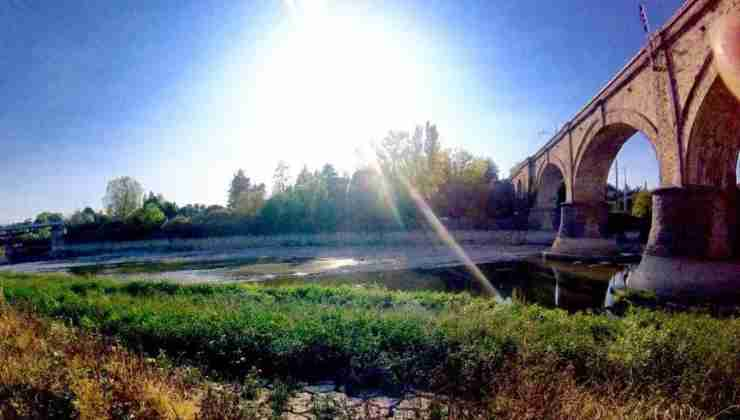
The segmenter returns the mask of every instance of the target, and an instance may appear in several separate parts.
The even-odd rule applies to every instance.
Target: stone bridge
[[[532,219],[543,227],[552,226],[552,216],[558,190],[564,184],[566,201],[561,206],[561,222],[551,253],[575,256],[606,256],[617,252],[616,242],[607,235],[606,226],[608,211],[605,199],[608,171],[621,146],[639,130],[652,144],[659,163],[660,187],[653,194],[653,220],[650,235],[639,267],[630,279],[630,286],[656,290],[660,293],[681,294],[705,293],[709,290],[740,289],[740,264],[738,258],[736,165],[740,143],[740,107],[716,72],[709,43],[709,31],[717,17],[740,9],[739,0],[688,0],[633,58],[552,138],[536,153],[512,169],[511,179],[519,196],[536,196],[531,214]]]

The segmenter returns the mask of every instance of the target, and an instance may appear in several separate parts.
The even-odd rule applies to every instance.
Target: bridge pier
[[[738,224],[737,205],[737,191],[705,186],[663,188],[653,191],[653,218],[650,234],[641,263],[629,277],[628,284],[630,288],[653,290],[659,295],[668,295],[682,297],[716,297],[728,292],[735,293],[740,287],[740,262],[737,258],[737,228]]]
[[[612,256],[618,253],[616,241],[608,237],[607,230],[608,206],[606,202],[584,203],[569,202],[561,204],[561,221],[559,231],[550,251],[545,253],[545,257],[576,258],[595,258]]]
[[[546,231],[555,231],[558,227],[558,218],[560,217],[559,208],[555,207],[535,207],[529,210],[528,224],[531,229],[534,229]]]

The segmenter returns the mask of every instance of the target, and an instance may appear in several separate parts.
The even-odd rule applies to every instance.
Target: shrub
[[[190,218],[182,216],[176,216],[175,218],[171,219],[164,223],[162,227],[162,231],[169,237],[186,237],[193,236],[193,226]]]
[[[543,416],[550,410],[566,418],[597,415],[588,410],[620,407],[628,417],[650,404],[671,413],[690,412],[707,416],[740,404],[740,319],[733,317],[722,319],[699,313],[675,313],[628,307],[623,318],[591,313],[569,314],[565,311],[520,304],[501,305],[489,299],[429,292],[391,292],[384,290],[347,287],[296,286],[279,288],[244,285],[210,285],[188,286],[140,281],[121,283],[108,280],[10,274],[0,274],[4,280],[6,300],[120,338],[128,345],[157,356],[162,349],[170,356],[193,363],[240,383],[256,367],[267,377],[289,382],[333,379],[352,393],[365,386],[376,386],[396,395],[411,389],[422,389],[472,402],[489,402],[493,412],[523,413],[523,400],[515,392],[528,396]],[[581,398],[570,407],[557,398],[576,398]]]

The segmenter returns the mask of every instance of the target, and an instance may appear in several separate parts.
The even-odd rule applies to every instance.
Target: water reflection
[[[519,281],[514,287],[519,298],[529,303],[534,303],[549,307],[556,307],[573,311],[601,308],[608,286],[605,275],[611,276],[622,267],[597,265],[590,266],[528,262],[519,266],[518,275]]]
[[[624,270],[619,272],[618,272],[610,279],[607,291],[605,296],[604,303],[604,308],[609,308],[613,306],[616,302],[615,295],[618,290],[626,289],[627,285],[627,278],[629,274],[629,270]]]
[[[258,282],[269,285],[316,283],[330,285],[380,286],[393,290],[429,290],[454,293],[465,291],[476,294],[482,293],[481,287],[465,266],[452,264],[427,268],[405,268],[401,260],[384,257],[352,257],[284,258],[266,257],[244,258],[214,258],[208,260],[193,258],[178,259],[174,258],[149,261],[99,261],[67,268],[71,273],[142,277],[187,282],[215,281],[220,282]],[[499,292],[503,300],[516,300],[548,307],[557,307],[572,311],[600,308],[611,303],[614,297],[606,290],[624,282],[624,276],[617,275],[624,267],[620,265],[562,263],[533,259],[522,261],[478,264],[478,269]]]
[[[601,265],[584,266],[563,264],[553,264],[536,261],[522,261],[518,262],[479,264],[478,267],[497,289],[504,300],[516,300],[548,307],[558,307],[572,312],[603,307],[609,283],[609,279],[624,268],[616,265],[609,266]],[[429,290],[456,293],[465,291],[475,294],[483,293],[480,287],[464,266],[450,266],[426,269],[408,269],[377,272],[353,272],[337,274],[309,275],[303,278],[286,278],[264,281],[265,285],[278,285],[311,283],[331,285],[381,286],[391,290]]]

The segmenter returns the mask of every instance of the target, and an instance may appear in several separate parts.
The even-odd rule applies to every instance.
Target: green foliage
[[[740,365],[736,362],[740,349],[740,318],[719,319],[699,313],[673,313],[632,308],[621,318],[586,313],[570,314],[564,311],[519,304],[502,305],[483,298],[427,292],[396,292],[348,287],[296,286],[280,288],[238,285],[208,285],[186,286],[163,283],[141,282],[120,283],[109,280],[14,274],[1,274],[5,284],[5,297],[9,302],[34,308],[40,312],[119,337],[131,346],[157,355],[162,348],[170,355],[186,358],[229,376],[243,377],[258,367],[268,377],[304,380],[335,379],[350,388],[362,385],[383,387],[389,392],[400,392],[406,386],[450,393],[460,398],[483,399],[492,385],[510,373],[509,366],[524,366],[529,376],[541,371],[545,378],[566,367],[578,384],[614,383],[617,389],[628,389],[635,396],[658,393],[713,413],[736,403],[740,390]]]
[[[355,172],[352,178],[349,188],[349,195],[348,199],[351,204],[350,214],[351,222],[355,227],[367,231],[385,230],[393,226],[394,220],[393,208],[397,209],[396,204],[393,199],[384,193],[384,183],[385,181],[379,173],[369,168],[364,168]]]
[[[103,201],[108,215],[118,219],[123,219],[141,207],[144,191],[140,183],[131,177],[126,176],[113,179],[108,183]]]
[[[338,402],[327,396],[318,395],[312,402],[310,413],[318,420],[331,420],[340,417],[341,412],[338,406]]]
[[[70,216],[66,222],[67,227],[72,227],[74,228],[89,225],[95,224],[98,219],[98,216],[94,210],[87,206],[84,210],[77,210]]]
[[[438,215],[458,220],[465,219],[480,225],[485,224],[488,214],[490,184],[498,179],[498,168],[491,159],[476,157],[462,149],[453,150],[442,149],[436,126],[427,123],[425,127],[417,126],[413,134],[403,131],[391,131],[376,148],[377,159],[396,206],[403,219],[402,225],[416,225],[420,221],[418,212],[414,211],[414,203],[407,199],[406,184],[411,185],[433,208]]]
[[[232,179],[228,196],[228,208],[234,212],[246,216],[256,216],[264,204],[264,198],[266,193],[264,184],[252,185],[251,180],[247,177],[242,169],[239,169]]]
[[[16,239],[27,246],[30,245],[47,243],[51,238],[51,227],[46,227],[18,235]],[[29,220],[27,224],[38,224],[61,223],[63,222],[63,217],[60,213],[42,212],[36,216],[35,220],[31,221]]]
[[[260,233],[315,232],[332,232],[347,227],[346,218],[349,213],[347,192],[349,180],[343,176],[339,176],[332,165],[326,163],[321,171],[311,171],[305,166],[297,177],[295,185],[278,184],[278,172],[284,170],[280,165],[276,171],[276,187],[273,195],[265,204],[260,213],[257,224]]]
[[[59,223],[64,222],[63,217],[61,213],[46,212],[42,212],[36,216],[34,223],[38,224]]]
[[[26,244],[46,242],[51,239],[51,228],[44,228],[36,231],[25,233],[18,235],[16,239],[21,242]]]
[[[279,161],[274,173],[273,178],[273,187],[272,191],[273,195],[282,193],[286,192],[290,184],[290,166],[283,160]]]
[[[636,217],[642,218],[646,218],[651,216],[652,212],[652,194],[648,191],[640,191],[635,194],[632,209],[632,215]]]
[[[143,207],[135,211],[128,216],[126,222],[132,225],[137,229],[145,231],[151,231],[159,227],[166,219],[165,215],[159,207],[153,203],[148,203]]]
[[[144,207],[150,204],[155,206],[160,209],[168,220],[174,218],[178,213],[178,207],[176,203],[168,201],[164,198],[162,194],[155,195],[151,190],[149,194],[144,201]]]
[[[291,395],[290,385],[278,379],[273,386],[273,391],[270,397],[271,406],[272,410],[273,418],[279,419],[281,415],[285,410]]]
[[[326,164],[319,170],[302,169],[292,185],[288,164],[280,160],[274,174],[272,197],[267,198],[265,184],[254,184],[241,168],[235,173],[230,183],[226,207],[189,204],[181,208],[152,191],[145,198],[141,184],[128,176],[109,181],[104,200],[105,214],[100,214],[89,208],[74,213],[66,221],[69,242],[118,241],[160,238],[224,236],[231,235],[362,231],[371,232],[415,229],[427,223],[414,200],[408,186],[416,190],[440,217],[469,222],[485,228],[491,217],[509,217],[513,211],[509,201],[490,198],[491,185],[499,177],[498,168],[491,159],[474,156],[465,150],[444,149],[436,126],[428,122],[423,126],[417,126],[413,133],[392,130],[375,149],[378,165],[360,168],[352,174],[339,174],[331,164]],[[44,218],[60,216],[52,213],[44,213]]]

